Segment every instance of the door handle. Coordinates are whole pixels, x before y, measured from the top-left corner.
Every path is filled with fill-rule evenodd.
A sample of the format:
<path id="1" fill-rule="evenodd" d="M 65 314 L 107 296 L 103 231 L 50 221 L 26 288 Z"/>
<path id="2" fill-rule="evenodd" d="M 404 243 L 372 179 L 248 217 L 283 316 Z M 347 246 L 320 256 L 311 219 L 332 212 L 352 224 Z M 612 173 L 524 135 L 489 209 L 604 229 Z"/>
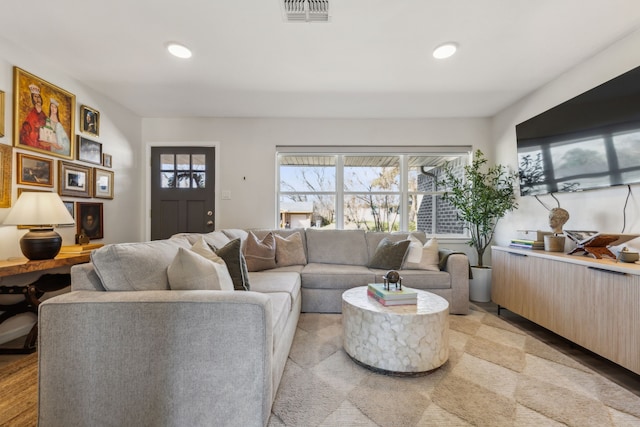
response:
<path id="1" fill-rule="evenodd" d="M 214 224 L 212 220 L 208 220 L 210 221 L 207 221 L 206 225 L 209 226 L 213 226 Z"/>

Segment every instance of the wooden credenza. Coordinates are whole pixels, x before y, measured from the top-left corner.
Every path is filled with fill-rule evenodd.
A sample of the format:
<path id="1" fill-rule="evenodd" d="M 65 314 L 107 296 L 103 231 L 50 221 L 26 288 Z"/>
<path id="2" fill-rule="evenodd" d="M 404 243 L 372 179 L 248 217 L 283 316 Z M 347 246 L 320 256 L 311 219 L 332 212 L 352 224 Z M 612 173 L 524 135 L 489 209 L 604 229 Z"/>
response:
<path id="1" fill-rule="evenodd" d="M 640 375 L 640 265 L 551 252 L 527 250 L 494 246 L 492 250 L 492 299 L 496 304 L 524 317 Z"/>

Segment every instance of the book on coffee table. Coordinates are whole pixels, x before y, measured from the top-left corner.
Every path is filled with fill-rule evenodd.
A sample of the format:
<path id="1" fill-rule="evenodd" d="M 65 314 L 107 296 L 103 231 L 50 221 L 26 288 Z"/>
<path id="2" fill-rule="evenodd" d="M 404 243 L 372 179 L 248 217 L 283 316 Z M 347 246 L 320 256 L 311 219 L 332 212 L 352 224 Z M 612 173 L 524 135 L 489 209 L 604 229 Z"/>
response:
<path id="1" fill-rule="evenodd" d="M 417 304 L 417 292 L 414 290 L 406 287 L 399 290 L 394 289 L 392 284 L 387 291 L 384 284 L 377 283 L 375 284 L 369 284 L 367 288 L 368 294 L 384 305 Z"/>
<path id="2" fill-rule="evenodd" d="M 417 305 L 417 298 L 413 299 L 385 299 L 381 297 L 374 292 L 367 288 L 367 293 L 370 297 L 374 299 L 379 303 L 384 306 L 412 305 Z"/>

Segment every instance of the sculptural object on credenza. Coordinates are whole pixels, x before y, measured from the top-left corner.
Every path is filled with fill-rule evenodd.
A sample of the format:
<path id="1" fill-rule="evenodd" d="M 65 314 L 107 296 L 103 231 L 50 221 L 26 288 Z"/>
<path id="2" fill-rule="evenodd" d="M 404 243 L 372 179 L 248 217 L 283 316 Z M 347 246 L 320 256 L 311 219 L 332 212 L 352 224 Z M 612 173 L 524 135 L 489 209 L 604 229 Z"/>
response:
<path id="1" fill-rule="evenodd" d="M 544 236 L 544 243 L 545 251 L 556 252 L 564 252 L 565 238 L 562 228 L 569 218 L 569 213 L 564 209 L 558 207 L 550 210 L 549 215 L 549 224 L 554 234 Z"/>

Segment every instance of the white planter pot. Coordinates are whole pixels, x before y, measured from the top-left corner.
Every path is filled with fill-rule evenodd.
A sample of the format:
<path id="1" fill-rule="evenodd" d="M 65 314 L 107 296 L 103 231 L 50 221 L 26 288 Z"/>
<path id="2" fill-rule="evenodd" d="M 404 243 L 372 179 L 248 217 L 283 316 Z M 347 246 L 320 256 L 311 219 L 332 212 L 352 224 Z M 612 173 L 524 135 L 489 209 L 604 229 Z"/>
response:
<path id="1" fill-rule="evenodd" d="M 492 271 L 490 267 L 486 267 L 480 268 L 471 266 L 473 278 L 469 282 L 470 287 L 469 292 L 470 300 L 477 302 L 491 302 L 491 291 Z"/>

